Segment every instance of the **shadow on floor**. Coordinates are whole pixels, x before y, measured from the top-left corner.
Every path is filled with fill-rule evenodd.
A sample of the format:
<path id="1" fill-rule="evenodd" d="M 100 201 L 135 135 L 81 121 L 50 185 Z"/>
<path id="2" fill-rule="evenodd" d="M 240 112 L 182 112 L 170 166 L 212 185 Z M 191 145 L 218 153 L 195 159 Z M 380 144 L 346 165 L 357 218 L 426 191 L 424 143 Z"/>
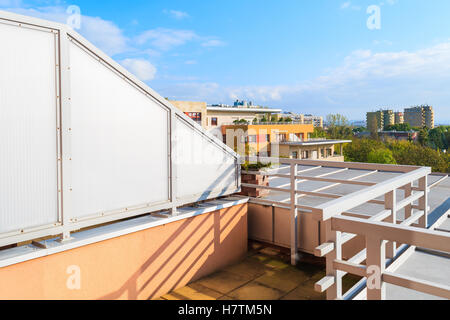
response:
<path id="1" fill-rule="evenodd" d="M 325 276 L 325 267 L 324 260 L 308 255 L 303 255 L 299 264 L 295 267 L 290 265 L 290 256 L 288 250 L 270 246 L 256 242 L 250 242 L 248 255 L 244 260 L 238 263 L 163 296 L 162 300 L 322 300 L 326 299 L 326 293 L 318 293 L 314 291 L 314 284 Z M 343 281 L 344 292 L 353 286 L 361 278 L 345 276 Z"/>

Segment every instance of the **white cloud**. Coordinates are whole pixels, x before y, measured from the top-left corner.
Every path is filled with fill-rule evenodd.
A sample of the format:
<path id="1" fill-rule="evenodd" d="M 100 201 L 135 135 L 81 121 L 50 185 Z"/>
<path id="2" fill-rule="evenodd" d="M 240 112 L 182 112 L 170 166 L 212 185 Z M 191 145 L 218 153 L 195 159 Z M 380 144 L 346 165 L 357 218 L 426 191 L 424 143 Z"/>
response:
<path id="1" fill-rule="evenodd" d="M 123 31 L 111 21 L 104 20 L 99 17 L 94 17 L 82 15 L 81 20 L 81 30 L 76 30 L 80 33 L 95 45 L 105 52 L 109 55 L 113 55 L 126 52 L 130 49 L 128 46 L 128 38 L 124 36 Z M 35 9 L 31 8 L 27 9 L 21 8 L 12 9 L 14 8 L 7 9 L 10 11 L 21 14 L 57 22 L 62 23 L 66 23 L 69 15 L 66 12 L 66 8 L 58 6 L 51 6 L 47 7 L 40 7 Z"/>
<path id="2" fill-rule="evenodd" d="M 140 59 L 125 59 L 119 62 L 132 73 L 141 80 L 144 81 L 148 81 L 153 80 L 155 76 L 157 71 L 156 67 L 146 60 Z"/>
<path id="3" fill-rule="evenodd" d="M 146 31 L 140 35 L 136 38 L 136 42 L 141 45 L 149 43 L 156 48 L 165 51 L 169 50 L 175 47 L 183 45 L 192 40 L 198 38 L 197 34 L 195 32 L 188 30 L 182 30 L 162 28 L 157 28 L 150 30 Z"/>
<path id="4" fill-rule="evenodd" d="M 204 47 L 221 47 L 226 45 L 226 43 L 220 40 L 215 39 L 211 39 L 206 41 L 201 44 Z"/>
<path id="5" fill-rule="evenodd" d="M 341 9 L 345 9 L 349 7 L 351 4 L 351 3 L 352 2 L 348 1 L 341 4 Z"/>
<path id="6" fill-rule="evenodd" d="M 189 16 L 189 14 L 185 12 L 176 10 L 164 10 L 163 12 L 166 14 L 170 15 L 173 18 L 178 20 L 182 20 L 182 19 L 190 17 Z"/>
<path id="7" fill-rule="evenodd" d="M 352 5 L 351 1 L 347 1 L 347 2 L 342 3 L 340 7 L 341 9 L 346 10 L 344 9 L 349 9 L 357 11 L 361 10 L 361 7 L 356 5 Z"/>
<path id="8" fill-rule="evenodd" d="M 407 106 L 425 103 L 432 104 L 441 120 L 449 121 L 450 93 L 448 89 L 450 85 L 450 41 L 416 51 L 374 52 L 370 50 L 358 50 L 353 52 L 344 59 L 341 65 L 312 80 L 296 84 L 282 84 L 274 86 L 259 86 L 225 87 L 208 83 L 201 83 L 177 84 L 168 88 L 164 88 L 164 94 L 169 95 L 171 91 L 176 92 L 179 98 L 188 97 L 201 101 L 216 102 L 230 101 L 237 98 L 248 99 L 260 104 L 274 105 L 299 111 L 323 113 L 336 112 L 342 112 L 352 119 L 363 119 L 364 113 L 368 110 L 382 106 L 390 106 L 399 110 Z"/>

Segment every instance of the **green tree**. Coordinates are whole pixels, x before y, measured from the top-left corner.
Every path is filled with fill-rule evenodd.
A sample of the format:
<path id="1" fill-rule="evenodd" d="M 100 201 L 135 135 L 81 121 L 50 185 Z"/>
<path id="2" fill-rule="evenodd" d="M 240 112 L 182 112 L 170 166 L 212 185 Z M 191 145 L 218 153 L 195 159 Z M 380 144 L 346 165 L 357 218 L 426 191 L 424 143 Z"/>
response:
<path id="1" fill-rule="evenodd" d="M 328 116 L 327 114 L 328 132 L 328 136 L 333 139 L 340 139 L 349 138 L 353 136 L 353 134 L 352 130 L 349 126 L 349 124 L 348 119 L 344 116 L 340 114 L 329 114 Z"/>
<path id="2" fill-rule="evenodd" d="M 327 138 L 327 133 L 324 129 L 319 127 L 315 127 L 313 132 L 310 137 L 313 138 Z"/>
<path id="3" fill-rule="evenodd" d="M 404 124 L 399 124 L 391 125 L 387 126 L 385 130 L 388 131 L 411 131 L 412 128 L 411 127 L 409 124 L 410 123 L 402 123 Z"/>
<path id="4" fill-rule="evenodd" d="M 389 149 L 385 148 L 379 148 L 381 149 L 372 150 L 368 155 L 367 160 L 369 163 L 390 164 L 396 164 L 396 160 L 394 159 L 393 154 Z"/>
<path id="5" fill-rule="evenodd" d="M 344 146 L 344 153 L 345 161 L 354 162 L 359 162 L 368 163 L 368 157 L 369 153 L 373 151 L 378 149 L 385 148 L 384 144 L 377 140 L 364 138 L 360 139 L 353 139 L 353 142 L 348 144 Z"/>
<path id="6" fill-rule="evenodd" d="M 419 145 L 426 146 L 428 143 L 429 137 L 429 133 L 427 128 L 425 127 L 419 131 L 418 142 L 421 144 Z"/>

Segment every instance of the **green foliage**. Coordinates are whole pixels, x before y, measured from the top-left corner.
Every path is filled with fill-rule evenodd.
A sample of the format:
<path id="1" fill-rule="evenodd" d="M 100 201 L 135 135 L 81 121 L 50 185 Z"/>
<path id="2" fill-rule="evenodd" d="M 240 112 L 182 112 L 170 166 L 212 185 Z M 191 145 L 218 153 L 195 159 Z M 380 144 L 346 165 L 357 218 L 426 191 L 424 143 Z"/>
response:
<path id="1" fill-rule="evenodd" d="M 369 163 L 390 164 L 396 164 L 396 160 L 394 159 L 393 154 L 389 149 L 385 148 L 379 148 L 381 149 L 372 150 L 368 155 L 368 161 Z"/>
<path id="2" fill-rule="evenodd" d="M 438 127 L 428 131 L 428 146 L 436 150 L 448 150 L 449 148 L 450 142 L 449 137 L 450 139 L 450 126 L 441 126 L 439 127 Z"/>
<path id="3" fill-rule="evenodd" d="M 413 142 L 392 140 L 385 142 L 364 138 L 362 139 L 353 139 L 353 143 L 345 146 L 344 151 L 345 161 L 371 163 L 376 162 L 380 159 L 386 161 L 389 157 L 387 154 L 386 150 L 390 151 L 395 162 L 400 165 L 410 165 L 431 167 L 434 172 L 439 172 L 446 173 L 450 172 L 450 155 L 432 149 L 426 146 L 422 146 Z"/>
<path id="4" fill-rule="evenodd" d="M 409 123 L 402 123 L 404 124 L 400 124 L 390 125 L 385 128 L 386 131 L 411 131 L 412 129 Z"/>
<path id="5" fill-rule="evenodd" d="M 329 114 L 331 115 L 327 115 L 328 131 L 327 129 L 328 136 L 329 138 L 334 139 L 348 139 L 352 137 L 353 137 L 353 132 L 351 128 L 350 128 L 348 124 L 348 120 L 345 116 L 338 114 Z"/>
<path id="6" fill-rule="evenodd" d="M 354 162 L 361 162 L 365 163 L 369 162 L 368 159 L 368 155 L 373 151 L 380 149 L 384 149 L 385 147 L 381 141 L 363 138 L 364 139 L 353 139 L 353 143 L 344 146 L 344 151 L 345 161 Z"/>
<path id="7" fill-rule="evenodd" d="M 340 114 L 330 114 L 326 117 L 329 128 L 330 127 L 333 127 L 348 126 L 349 123 L 347 118 L 344 116 Z"/>
<path id="8" fill-rule="evenodd" d="M 364 132 L 368 129 L 364 127 L 356 127 L 358 128 L 353 128 L 352 131 L 354 134 Z"/>
<path id="9" fill-rule="evenodd" d="M 268 168 L 272 166 L 272 163 L 262 164 L 264 163 L 259 162 L 250 164 L 247 160 L 242 166 L 241 165 L 243 171 L 258 171 L 264 168 Z"/>
<path id="10" fill-rule="evenodd" d="M 313 138 L 327 138 L 327 133 L 323 128 L 315 127 L 313 132 L 310 137 Z"/>
<path id="11" fill-rule="evenodd" d="M 236 120 L 232 122 L 236 125 L 240 125 L 241 124 L 246 125 L 250 123 L 244 119 L 240 119 L 242 120 Z"/>
<path id="12" fill-rule="evenodd" d="M 429 136 L 428 128 L 424 127 L 419 131 L 418 142 L 421 144 L 419 145 L 426 146 L 428 144 Z"/>

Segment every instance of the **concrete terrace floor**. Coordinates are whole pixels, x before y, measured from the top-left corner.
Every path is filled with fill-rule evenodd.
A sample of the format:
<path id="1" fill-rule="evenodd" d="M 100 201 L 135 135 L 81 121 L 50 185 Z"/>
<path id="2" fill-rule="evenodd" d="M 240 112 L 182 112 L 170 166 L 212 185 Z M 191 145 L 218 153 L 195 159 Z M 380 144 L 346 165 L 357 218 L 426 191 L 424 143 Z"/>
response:
<path id="1" fill-rule="evenodd" d="M 295 267 L 290 265 L 290 259 L 289 252 L 285 249 L 272 247 L 256 242 L 250 242 L 248 254 L 244 260 L 188 285 L 163 296 L 160 300 L 326 300 L 326 295 L 314 291 L 314 284 L 325 276 L 324 260 L 308 255 L 302 255 L 301 262 Z M 348 290 L 360 279 L 356 277 L 346 276 L 343 280 L 344 290 Z"/>

